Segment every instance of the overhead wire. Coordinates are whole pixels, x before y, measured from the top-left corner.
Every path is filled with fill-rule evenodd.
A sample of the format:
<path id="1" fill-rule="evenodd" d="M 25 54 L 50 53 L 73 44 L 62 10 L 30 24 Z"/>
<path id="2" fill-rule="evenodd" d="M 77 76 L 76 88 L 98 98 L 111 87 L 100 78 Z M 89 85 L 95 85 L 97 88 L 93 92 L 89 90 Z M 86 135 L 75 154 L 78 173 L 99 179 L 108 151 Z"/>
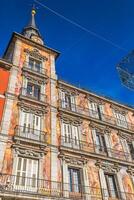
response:
<path id="1" fill-rule="evenodd" d="M 34 0 L 34 2 L 50 11 L 51 12 L 61 18 L 70 23 L 78 28 L 79 28 L 84 31 L 97 38 L 106 42 L 107 43 L 108 43 L 114 47 L 126 52 L 127 50 L 128 52 L 128 50 L 124 48 L 110 40 L 99 34 L 87 28 L 72 20 L 68 18 L 54 10 L 45 5 L 37 0 Z"/>

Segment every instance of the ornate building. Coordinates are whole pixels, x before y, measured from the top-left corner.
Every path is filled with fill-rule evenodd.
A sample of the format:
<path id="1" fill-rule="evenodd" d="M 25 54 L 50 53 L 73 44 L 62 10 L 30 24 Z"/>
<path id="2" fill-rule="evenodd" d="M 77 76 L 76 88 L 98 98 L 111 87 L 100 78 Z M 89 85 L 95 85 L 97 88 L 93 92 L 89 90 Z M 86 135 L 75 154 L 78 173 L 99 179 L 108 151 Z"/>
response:
<path id="1" fill-rule="evenodd" d="M 46 46 L 35 23 L 35 9 L 33 9 L 30 23 L 23 30 L 21 34 L 13 33 L 3 57 L 0 61 L 0 161 L 0 196 L 1 200 L 9 199 L 13 200 L 36 199 L 54 199 L 61 200 L 65 199 L 94 200 L 134 200 L 134 109 L 116 102 L 66 83 L 57 79 L 55 68 L 55 62 L 60 53 Z"/>

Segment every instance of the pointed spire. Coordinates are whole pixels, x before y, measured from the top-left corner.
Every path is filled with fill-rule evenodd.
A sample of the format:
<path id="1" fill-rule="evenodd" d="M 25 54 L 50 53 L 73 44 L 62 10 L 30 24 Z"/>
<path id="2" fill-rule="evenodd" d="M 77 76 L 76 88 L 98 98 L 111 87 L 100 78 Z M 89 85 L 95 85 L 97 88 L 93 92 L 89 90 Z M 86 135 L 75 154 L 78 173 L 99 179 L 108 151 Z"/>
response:
<path id="1" fill-rule="evenodd" d="M 33 5 L 31 13 L 31 18 L 29 23 L 28 26 L 32 27 L 36 29 L 37 29 L 35 21 L 36 10 L 35 9 L 35 5 Z"/>
<path id="2" fill-rule="evenodd" d="M 33 5 L 31 12 L 31 17 L 29 22 L 27 26 L 25 27 L 24 28 L 22 32 L 22 34 L 26 37 L 30 39 L 32 39 L 36 37 L 38 37 L 40 39 L 40 43 L 44 44 L 43 43 L 42 38 L 38 29 L 36 25 L 35 18 L 36 12 L 35 5 Z"/>

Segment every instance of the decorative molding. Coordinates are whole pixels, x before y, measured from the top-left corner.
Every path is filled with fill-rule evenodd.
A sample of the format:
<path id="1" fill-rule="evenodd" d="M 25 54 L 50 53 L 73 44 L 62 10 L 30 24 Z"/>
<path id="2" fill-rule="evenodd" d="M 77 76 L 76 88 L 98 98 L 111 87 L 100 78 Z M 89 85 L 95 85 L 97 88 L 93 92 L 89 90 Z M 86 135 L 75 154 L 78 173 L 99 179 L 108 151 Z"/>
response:
<path id="1" fill-rule="evenodd" d="M 114 111 L 119 113 L 123 115 L 125 115 L 129 112 L 123 108 L 113 104 L 110 105 L 110 106 Z"/>
<path id="2" fill-rule="evenodd" d="M 82 124 L 82 121 L 80 117 L 77 117 L 65 114 L 66 113 L 58 113 L 58 116 L 63 122 L 75 125 L 79 125 L 78 126 Z"/>
<path id="3" fill-rule="evenodd" d="M 133 168 L 130 166 L 129 165 L 127 171 L 130 175 L 134 176 L 134 168 Z"/>
<path id="4" fill-rule="evenodd" d="M 69 165 L 82 166 L 88 163 L 88 160 L 84 157 L 80 156 L 82 157 L 73 157 L 69 155 L 60 154 L 59 157 L 60 158 L 64 161 Z"/>
<path id="5" fill-rule="evenodd" d="M 16 154 L 20 156 L 34 158 L 38 158 L 39 159 L 43 157 L 46 152 L 43 152 L 35 151 L 31 149 L 22 148 L 15 146 L 13 146 L 14 154 Z"/>
<path id="6" fill-rule="evenodd" d="M 20 103 L 19 101 L 17 105 L 22 109 L 20 110 L 22 110 L 26 112 L 36 114 L 41 116 L 47 113 L 49 111 L 43 106 L 35 106 L 31 104 L 28 104 L 24 101 L 20 101 Z"/>
<path id="7" fill-rule="evenodd" d="M 125 133 L 121 131 L 118 131 L 118 135 L 122 138 L 126 140 L 131 143 L 133 140 L 134 142 L 134 135 L 129 134 L 125 132 Z"/>
<path id="8" fill-rule="evenodd" d="M 104 172 L 111 173 L 115 173 L 120 171 L 121 167 L 120 168 L 119 164 L 115 163 L 111 164 L 111 163 L 100 161 L 102 160 L 97 160 L 95 164 L 96 166 L 104 170 Z"/>
<path id="9" fill-rule="evenodd" d="M 104 126 L 94 122 L 91 122 L 89 125 L 90 127 L 96 129 L 98 132 L 102 133 L 106 133 L 108 129 L 108 127 L 106 126 Z"/>
<path id="10" fill-rule="evenodd" d="M 101 99 L 93 97 L 88 94 L 87 95 L 87 99 L 91 102 L 92 102 L 103 105 L 106 103 Z"/>
<path id="11" fill-rule="evenodd" d="M 44 56 L 40 54 L 39 50 L 35 48 L 35 49 L 32 50 L 26 49 L 23 51 L 25 52 L 36 59 L 45 61 L 46 60 L 47 62 L 48 59 Z"/>
<path id="12" fill-rule="evenodd" d="M 42 84 L 47 84 L 48 81 L 45 77 L 44 75 L 44 79 L 41 78 L 36 76 L 36 77 L 25 71 L 24 70 L 22 74 L 26 79 L 27 77 L 27 80 L 35 84 L 41 85 Z"/>
<path id="13" fill-rule="evenodd" d="M 79 91 L 73 88 L 71 88 L 67 86 L 60 84 L 58 86 L 59 89 L 67 94 L 71 95 L 75 95 L 75 96 L 79 95 Z"/>

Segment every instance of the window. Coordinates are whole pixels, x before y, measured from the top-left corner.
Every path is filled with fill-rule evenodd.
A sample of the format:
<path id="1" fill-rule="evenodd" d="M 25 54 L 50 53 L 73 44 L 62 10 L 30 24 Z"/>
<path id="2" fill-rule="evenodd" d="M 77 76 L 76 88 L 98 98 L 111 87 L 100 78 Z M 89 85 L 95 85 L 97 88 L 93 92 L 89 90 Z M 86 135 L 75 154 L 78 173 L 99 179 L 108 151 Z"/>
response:
<path id="1" fill-rule="evenodd" d="M 21 116 L 20 120 L 21 118 L 20 125 L 21 123 L 21 128 L 19 133 L 21 137 L 29 138 L 30 139 L 39 140 L 41 131 L 41 117 L 32 113 L 22 112 L 21 111 Z"/>
<path id="2" fill-rule="evenodd" d="M 122 127 L 127 128 L 127 125 L 126 116 L 118 112 L 113 111 L 115 112 L 114 113 L 116 120 L 117 125 Z"/>
<path id="3" fill-rule="evenodd" d="M 107 188 L 108 193 L 109 197 L 116 198 L 118 198 L 117 187 L 115 179 L 115 176 L 111 174 L 105 174 L 105 176 Z"/>
<path id="4" fill-rule="evenodd" d="M 79 148 L 79 137 L 78 126 L 67 123 L 63 123 L 62 126 L 63 127 L 62 138 L 63 144 L 66 146 L 75 148 Z"/>
<path id="5" fill-rule="evenodd" d="M 89 102 L 89 112 L 91 117 L 95 118 L 99 118 L 101 121 L 104 117 L 104 105 L 95 103 L 96 102 Z"/>
<path id="6" fill-rule="evenodd" d="M 28 65 L 30 69 L 36 71 L 37 72 L 41 72 L 41 68 L 42 62 L 38 60 L 34 60 L 33 58 L 29 58 L 29 65 Z"/>
<path id="7" fill-rule="evenodd" d="M 132 143 L 128 143 L 129 153 L 130 151 L 131 157 L 133 160 L 134 158 L 134 148 Z"/>
<path id="8" fill-rule="evenodd" d="M 30 188 L 30 191 L 32 187 L 34 190 L 37 186 L 38 169 L 38 160 L 35 160 L 26 158 L 18 157 L 17 161 L 16 176 L 15 185 L 17 186 L 21 186 L 18 188 L 22 188 L 22 189 L 26 188 L 28 191 Z"/>
<path id="9" fill-rule="evenodd" d="M 74 192 L 78 193 L 81 192 L 81 182 L 80 173 L 80 169 L 70 168 L 68 168 L 69 180 L 69 190 L 70 192 Z"/>
<path id="10" fill-rule="evenodd" d="M 40 93 L 41 87 L 37 85 L 35 85 L 32 83 L 28 82 L 27 87 L 27 95 L 32 97 L 38 100 L 40 100 Z"/>
<path id="11" fill-rule="evenodd" d="M 61 102 L 62 108 L 65 108 L 69 110 L 75 111 L 76 109 L 75 100 L 75 96 L 72 95 L 64 92 L 62 90 L 60 94 L 61 96 Z"/>
<path id="12" fill-rule="evenodd" d="M 96 142 L 97 148 L 99 151 L 100 152 L 107 152 L 106 147 L 106 145 L 104 135 L 97 132 L 96 133 Z"/>

